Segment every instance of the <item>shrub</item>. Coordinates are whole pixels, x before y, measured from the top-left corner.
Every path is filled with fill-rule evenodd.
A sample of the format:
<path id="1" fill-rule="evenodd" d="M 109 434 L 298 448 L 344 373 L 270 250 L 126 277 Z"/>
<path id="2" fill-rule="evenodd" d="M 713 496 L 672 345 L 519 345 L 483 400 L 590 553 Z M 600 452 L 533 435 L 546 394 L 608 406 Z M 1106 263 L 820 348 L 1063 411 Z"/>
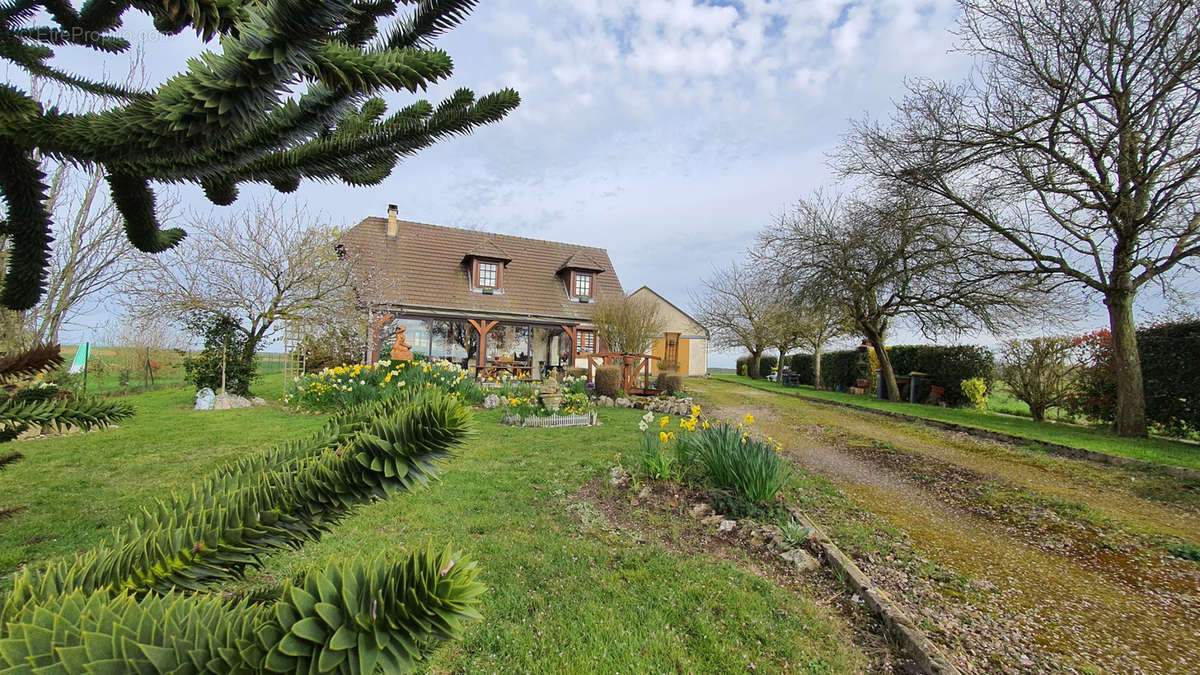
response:
<path id="1" fill-rule="evenodd" d="M 456 364 L 448 361 L 427 362 L 383 360 L 375 364 L 341 365 L 312 374 L 295 377 L 288 387 L 285 401 L 304 409 L 323 411 L 335 410 L 396 397 L 408 392 L 436 389 L 452 394 L 470 405 L 482 401 L 482 392 L 475 380 Z"/>
<path id="2" fill-rule="evenodd" d="M 961 382 L 960 387 L 974 409 L 981 411 L 986 411 L 989 399 L 987 383 L 981 378 L 970 378 Z"/>
<path id="3" fill-rule="evenodd" d="M 1111 421 L 1115 418 L 1116 402 L 1116 386 L 1111 333 L 1107 330 L 1101 330 L 1073 338 L 1077 368 L 1074 385 L 1066 398 L 1064 407 L 1073 415 L 1084 416 L 1097 421 Z"/>
<path id="4" fill-rule="evenodd" d="M 853 350 L 840 350 L 823 354 L 822 363 L 822 384 L 824 388 L 839 391 L 847 391 L 849 387 L 855 386 L 858 379 L 865 379 L 870 383 L 875 376 L 870 367 L 870 354 Z"/>
<path id="5" fill-rule="evenodd" d="M 585 382 L 587 377 L 588 372 L 586 368 L 574 367 L 568 367 L 563 370 L 563 372 L 566 377 L 577 378 L 584 378 Z"/>
<path id="6" fill-rule="evenodd" d="M 1073 357 L 1076 349 L 1072 339 L 1051 337 L 1009 341 L 1002 346 L 1000 358 L 1000 375 L 1015 397 L 1027 404 L 1034 421 L 1043 421 L 1048 408 L 1064 405 L 1069 394 L 1074 372 L 1079 368 Z"/>
<path id="7" fill-rule="evenodd" d="M 257 362 L 253 346 L 247 333 L 241 329 L 237 321 L 230 316 L 195 313 L 186 320 L 188 331 L 203 338 L 205 348 L 196 355 L 183 360 L 185 379 L 197 389 L 207 387 L 217 391 L 221 389 L 223 372 L 225 390 L 236 395 L 247 396 L 251 393 L 250 389 L 257 372 Z"/>
<path id="8" fill-rule="evenodd" d="M 659 372 L 654 386 L 668 394 L 673 394 L 682 389 L 682 377 L 678 371 L 672 370 L 664 370 Z"/>
<path id="9" fill-rule="evenodd" d="M 594 376 L 596 394 L 615 398 L 618 396 L 621 380 L 622 368 L 618 365 L 603 365 L 596 368 Z"/>

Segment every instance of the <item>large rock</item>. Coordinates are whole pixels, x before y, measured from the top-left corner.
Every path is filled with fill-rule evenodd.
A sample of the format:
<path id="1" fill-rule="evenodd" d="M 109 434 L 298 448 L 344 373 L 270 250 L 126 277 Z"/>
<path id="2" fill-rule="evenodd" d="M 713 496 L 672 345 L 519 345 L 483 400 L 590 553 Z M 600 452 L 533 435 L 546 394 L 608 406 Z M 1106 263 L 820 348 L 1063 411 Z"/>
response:
<path id="1" fill-rule="evenodd" d="M 705 517 L 711 515 L 713 511 L 711 506 L 707 503 L 702 502 L 692 507 L 689 512 L 692 518 L 700 519 Z"/>
<path id="2" fill-rule="evenodd" d="M 222 393 L 215 396 L 213 403 L 213 410 L 221 410 L 251 407 L 252 403 L 249 399 L 236 395 L 226 393 Z"/>
<path id="3" fill-rule="evenodd" d="M 814 570 L 820 567 L 820 561 L 802 549 L 798 548 L 784 551 L 779 554 L 780 558 L 791 563 L 798 571 L 805 572 Z"/>
<path id="4" fill-rule="evenodd" d="M 500 406 L 500 398 L 495 394 L 488 394 L 483 401 L 483 409 L 494 409 Z"/>
<path id="5" fill-rule="evenodd" d="M 627 398 L 622 397 L 616 399 L 615 404 L 617 407 L 628 408 L 632 406 L 631 401 Z"/>
<path id="6" fill-rule="evenodd" d="M 737 525 L 737 521 L 725 519 L 720 522 L 717 528 L 718 532 L 731 532 L 735 529 Z"/>

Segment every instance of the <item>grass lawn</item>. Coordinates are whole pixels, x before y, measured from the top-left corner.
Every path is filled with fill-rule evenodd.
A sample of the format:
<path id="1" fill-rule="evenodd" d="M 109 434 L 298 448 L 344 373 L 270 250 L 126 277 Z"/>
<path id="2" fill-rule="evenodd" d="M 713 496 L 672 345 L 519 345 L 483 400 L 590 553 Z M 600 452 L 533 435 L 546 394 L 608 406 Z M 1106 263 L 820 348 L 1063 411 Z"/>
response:
<path id="1" fill-rule="evenodd" d="M 986 413 L 960 408 L 943 408 L 935 406 L 893 402 L 870 397 L 814 389 L 810 386 L 789 387 L 763 380 L 756 380 L 730 373 L 714 373 L 712 378 L 744 384 L 762 389 L 851 404 L 861 407 L 894 412 L 1018 436 L 1037 442 L 1053 443 L 1132 458 L 1164 465 L 1200 469 L 1200 446 L 1158 438 L 1142 439 L 1120 438 L 1101 428 L 1048 422 L 1038 423 L 1030 419 Z"/>
<path id="2" fill-rule="evenodd" d="M 577 492 L 589 480 L 605 475 L 619 453 L 633 452 L 638 411 L 603 409 L 601 428 L 537 430 L 499 426 L 497 411 L 476 413 L 477 434 L 447 463 L 442 484 L 366 506 L 317 543 L 271 557 L 263 569 L 235 585 L 244 588 L 276 583 L 308 567 L 351 556 L 402 552 L 413 547 L 451 542 L 482 564 L 480 580 L 489 587 L 481 609 L 485 620 L 469 629 L 465 640 L 438 651 L 429 669 L 434 672 L 647 672 L 654 671 L 721 672 L 744 671 L 861 672 L 866 662 L 845 621 L 829 609 L 732 563 L 703 555 L 684 555 L 613 526 Z M 295 415 L 276 408 L 195 413 L 187 409 L 191 393 L 182 389 L 131 396 L 140 414 L 117 429 L 72 437 L 9 444 L 27 457 L 0 473 L 0 502 L 31 507 L 0 524 L 0 569 L 97 544 L 106 529 L 149 498 L 188 484 L 224 460 L 274 441 L 295 437 L 321 424 L 323 417 Z"/>

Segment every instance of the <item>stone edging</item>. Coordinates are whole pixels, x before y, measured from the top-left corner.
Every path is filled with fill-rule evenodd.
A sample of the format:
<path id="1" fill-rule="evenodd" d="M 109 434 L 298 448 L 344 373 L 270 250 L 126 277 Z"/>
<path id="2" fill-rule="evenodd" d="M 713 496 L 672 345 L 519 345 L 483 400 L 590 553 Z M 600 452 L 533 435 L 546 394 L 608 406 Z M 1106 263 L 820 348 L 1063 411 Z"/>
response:
<path id="1" fill-rule="evenodd" d="M 1152 472 L 1158 472 L 1185 479 L 1200 480 L 1200 470 L 1161 464 L 1070 446 L 954 423 L 935 420 L 908 414 L 860 406 L 849 403 L 807 396 L 800 393 L 774 390 L 752 384 L 721 379 L 717 381 L 729 382 L 762 391 L 790 396 L 809 402 L 850 409 L 917 423 L 946 430 L 965 433 L 982 438 L 1021 445 L 1036 445 L 1053 454 L 1103 464 Z"/>
<path id="2" fill-rule="evenodd" d="M 843 583 L 859 595 L 874 614 L 878 616 L 887 632 L 915 662 L 923 673 L 934 675 L 961 675 L 959 671 L 936 646 L 919 630 L 908 616 L 847 556 L 839 549 L 818 526 L 797 509 L 788 509 L 805 527 L 811 528 L 812 534 L 809 541 L 817 550 L 822 559 L 842 578 Z"/>

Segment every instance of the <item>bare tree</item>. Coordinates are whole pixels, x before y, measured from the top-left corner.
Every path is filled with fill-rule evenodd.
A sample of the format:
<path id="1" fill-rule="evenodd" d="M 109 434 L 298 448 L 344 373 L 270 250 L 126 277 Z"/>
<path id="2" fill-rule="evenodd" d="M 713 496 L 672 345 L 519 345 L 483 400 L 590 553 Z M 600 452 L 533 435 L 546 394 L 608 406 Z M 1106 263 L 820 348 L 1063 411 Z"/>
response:
<path id="1" fill-rule="evenodd" d="M 1001 377 L 1016 398 L 1028 404 L 1033 420 L 1040 422 L 1044 420 L 1046 411 L 1050 408 L 1064 404 L 1070 392 L 1073 374 L 1079 367 L 1074 358 L 1076 347 L 1072 339 L 1066 338 L 1046 337 L 1007 341 L 1000 349 L 1000 367 Z"/>
<path id="2" fill-rule="evenodd" d="M 702 282 L 703 291 L 692 299 L 698 321 L 710 329 L 713 344 L 720 348 L 745 348 L 751 356 L 747 374 L 755 378 L 759 377 L 759 366 L 762 353 L 771 345 L 771 314 L 775 301 L 775 296 L 750 269 L 735 262 L 725 268 L 717 269 Z"/>
<path id="3" fill-rule="evenodd" d="M 779 271 L 779 283 L 786 283 L 802 295 L 820 298 L 831 308 L 839 309 L 870 342 L 879 361 L 889 399 L 900 400 L 899 390 L 886 348 L 887 333 L 896 321 L 904 321 L 933 338 L 945 333 L 956 335 L 976 329 L 1002 330 L 1030 303 L 1032 289 L 1021 279 L 994 273 L 995 260 L 984 253 L 984 242 L 969 242 L 960 223 L 932 209 L 912 192 L 859 191 L 867 196 L 849 200 L 817 194 L 803 201 L 762 234 L 756 255 Z"/>
<path id="4" fill-rule="evenodd" d="M 227 220 L 196 223 L 191 235 L 179 246 L 165 253 L 143 256 L 143 270 L 125 288 L 127 309 L 134 315 L 178 322 L 193 313 L 230 316 L 247 337 L 245 357 L 252 356 L 264 340 L 275 334 L 283 320 L 310 321 L 345 315 L 354 304 L 351 265 L 339 256 L 335 246 L 337 231 L 313 218 L 301 203 L 285 204 L 272 200 L 254 204 L 251 208 Z"/>
<path id="5" fill-rule="evenodd" d="M 808 350 L 813 355 L 813 385 L 818 389 L 822 388 L 821 358 L 826 347 L 832 342 L 853 333 L 853 328 L 842 308 L 829 301 L 827 296 L 810 293 L 806 295 L 797 295 L 793 301 L 796 308 L 796 327 L 800 347 Z"/>
<path id="6" fill-rule="evenodd" d="M 601 297 L 596 303 L 591 319 L 595 325 L 598 337 L 608 348 L 617 353 L 632 354 L 648 353 L 655 337 L 664 331 L 664 322 L 657 305 L 648 299 L 628 296 Z"/>
<path id="7" fill-rule="evenodd" d="M 958 86 L 916 81 L 890 124 L 858 123 L 838 164 L 848 173 L 865 174 L 919 188 L 1004 240 L 1003 259 L 1012 270 L 1048 275 L 1100 297 L 1108 308 L 1118 385 L 1115 433 L 1126 436 L 1146 435 L 1144 395 L 1133 313 L 1137 293 L 1148 284 L 1166 286 L 1181 270 L 1197 270 L 1200 249 L 1200 4 L 1173 0 L 1087 0 L 1073 3 L 1038 0 L 961 0 L 964 48 L 979 57 L 975 76 Z"/>

